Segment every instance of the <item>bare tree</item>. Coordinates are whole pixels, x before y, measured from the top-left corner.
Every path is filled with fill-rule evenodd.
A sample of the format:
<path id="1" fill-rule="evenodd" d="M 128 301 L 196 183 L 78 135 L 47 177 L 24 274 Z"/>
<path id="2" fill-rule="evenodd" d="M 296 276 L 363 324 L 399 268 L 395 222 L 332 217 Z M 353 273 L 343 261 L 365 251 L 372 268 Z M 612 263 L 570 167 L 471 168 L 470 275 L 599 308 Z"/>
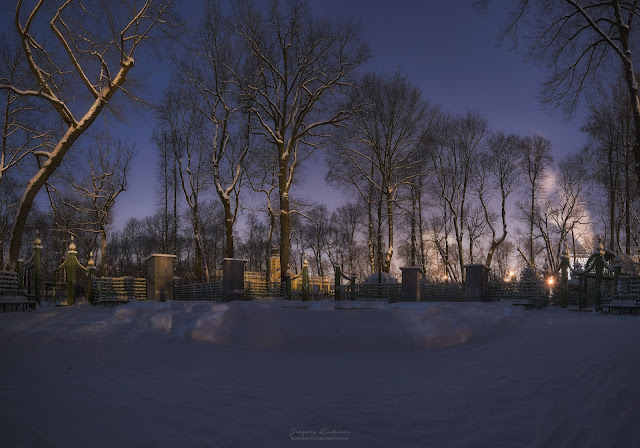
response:
<path id="1" fill-rule="evenodd" d="M 628 103 L 624 101 L 626 86 L 621 82 L 613 83 L 609 88 L 601 87 L 589 100 L 589 112 L 586 123 L 582 129 L 589 137 L 586 158 L 590 153 L 596 180 L 597 179 L 607 191 L 608 211 L 608 235 L 605 239 L 605 243 L 611 251 L 617 246 L 622 249 L 620 242 L 620 230 L 623 219 L 625 230 L 625 253 L 631 253 L 632 231 L 631 227 L 632 203 L 636 195 L 631 174 L 634 158 L 632 151 L 633 142 L 635 137 L 631 110 Z"/>
<path id="2" fill-rule="evenodd" d="M 251 110 L 257 121 L 257 128 L 277 153 L 280 232 L 280 254 L 283 277 L 289 267 L 291 227 L 290 190 L 295 173 L 300 162 L 300 151 L 303 147 L 313 148 L 317 145 L 319 135 L 346 119 L 350 111 L 331 107 L 337 96 L 351 87 L 350 75 L 368 56 L 368 49 L 359 41 L 357 28 L 349 24 L 313 18 L 306 3 L 295 0 L 283 3 L 273 0 L 264 13 L 250 1 L 245 0 L 236 6 L 234 14 L 234 31 L 241 37 L 248 60 L 247 64 L 251 70 L 248 76 L 237 76 L 238 87 L 252 99 Z"/>
<path id="3" fill-rule="evenodd" d="M 63 122 L 63 128 L 52 137 L 51 147 L 37 151 L 40 163 L 37 170 L 25 187 L 13 224 L 7 267 L 13 269 L 18 258 L 25 225 L 35 197 L 61 163 L 64 157 L 77 139 L 88 129 L 110 101 L 115 93 L 122 89 L 134 64 L 134 55 L 140 44 L 149 38 L 154 29 L 166 26 L 165 14 L 168 10 L 170 0 L 158 1 L 148 0 L 134 4 L 122 3 L 115 5 L 104 2 L 75 2 L 68 0 L 56 9 L 43 8 L 44 1 L 38 1 L 30 11 L 23 8 L 23 1 L 17 0 L 15 26 L 29 70 L 29 79 L 22 84 L 4 77 L 0 80 L 0 89 L 12 92 L 17 95 L 30 98 L 42 105 L 46 105 Z M 52 32 L 51 38 L 44 38 L 43 33 L 47 28 Z M 44 17 L 50 10 L 52 15 Z"/>
<path id="4" fill-rule="evenodd" d="M 208 183 L 206 150 L 202 136 L 203 126 L 203 117 L 191 103 L 183 100 L 191 95 L 189 86 L 185 86 L 181 89 L 171 88 L 165 91 L 161 103 L 157 109 L 157 121 L 159 129 L 154 135 L 158 145 L 164 145 L 168 140 L 177 163 L 177 170 L 184 198 L 190 210 L 189 220 L 192 228 L 192 235 L 195 247 L 195 262 L 196 278 L 202 282 L 204 269 L 204 278 L 209 281 L 209 267 L 206 261 L 204 243 L 202 237 L 201 193 L 206 189 Z"/>
<path id="5" fill-rule="evenodd" d="M 472 177 L 477 161 L 477 156 L 482 148 L 487 132 L 487 122 L 485 118 L 474 112 L 469 112 L 465 115 L 457 117 L 447 116 L 442 118 L 427 161 L 435 183 L 434 191 L 436 191 L 445 210 L 445 221 L 449 219 L 455 237 L 458 261 L 461 279 L 465 278 L 464 269 L 465 259 L 463 251 L 465 223 Z M 449 261 L 448 246 L 446 252 L 439 248 L 440 254 L 447 253 L 447 262 Z M 443 224 L 447 229 L 447 222 Z"/>
<path id="6" fill-rule="evenodd" d="M 636 18 L 640 12 L 638 1 L 611 0 L 606 2 L 586 0 L 515 0 L 510 10 L 508 22 L 501 33 L 501 37 L 513 37 L 516 42 L 521 33 L 528 33 L 529 57 L 535 60 L 544 61 L 553 70 L 543 87 L 543 101 L 549 104 L 563 104 L 567 113 L 572 113 L 586 88 L 604 77 L 620 74 L 624 76 L 627 93 L 626 97 L 633 115 L 635 138 L 633 145 L 636 178 L 640 183 L 640 103 L 634 53 L 640 40 L 640 32 Z M 485 7 L 490 0 L 477 1 Z"/>
<path id="7" fill-rule="evenodd" d="M 491 232 L 491 241 L 487 253 L 485 265 L 490 268 L 495 251 L 505 240 L 507 236 L 507 215 L 506 210 L 508 197 L 514 192 L 518 185 L 519 177 L 518 165 L 522 151 L 522 139 L 513 134 L 509 135 L 500 132 L 493 133 L 488 137 L 486 152 L 481 155 L 478 161 L 478 171 L 474 174 L 473 189 L 481 204 L 485 222 Z M 500 202 L 501 231 L 499 237 L 496 227 L 496 214 L 491 211 L 490 204 L 492 193 L 499 190 Z"/>
<path id="8" fill-rule="evenodd" d="M 538 206 L 535 224 L 544 243 L 547 260 L 551 269 L 555 270 L 559 264 L 560 256 L 564 246 L 576 226 L 588 223 L 587 209 L 584 196 L 586 192 L 588 183 L 588 166 L 584 157 L 577 152 L 564 157 L 558 165 L 557 189 Z"/>
<path id="9" fill-rule="evenodd" d="M 213 185 L 223 207 L 225 220 L 226 257 L 234 258 L 234 244 L 233 227 L 236 220 L 239 206 L 239 191 L 243 172 L 244 160 L 250 148 L 251 132 L 249 109 L 251 105 L 251 97 L 239 87 L 237 78 L 245 68 L 241 43 L 222 13 L 220 5 L 207 3 L 204 8 L 202 21 L 193 38 L 186 56 L 180 58 L 176 65 L 180 75 L 180 82 L 193 86 L 189 91 L 192 95 L 186 98 L 204 118 L 205 130 L 203 135 L 209 148 Z"/>
<path id="10" fill-rule="evenodd" d="M 105 274 L 107 266 L 107 229 L 113 218 L 113 208 L 119 195 L 127 189 L 127 178 L 134 152 L 134 147 L 125 142 L 113 138 L 103 132 L 93 136 L 93 141 L 85 151 L 85 157 L 76 161 L 61 173 L 53 177 L 54 183 L 47 182 L 46 188 L 53 211 L 56 224 L 66 232 L 77 236 L 80 232 L 99 236 L 99 256 L 97 265 L 99 273 Z M 93 244 L 89 250 L 94 250 Z M 61 184 L 58 188 L 55 184 Z M 62 215 L 66 212 L 67 216 Z"/>
<path id="11" fill-rule="evenodd" d="M 394 248 L 394 208 L 397 204 L 399 188 L 413 185 L 419 169 L 421 144 L 424 133 L 423 128 L 427 118 L 428 104 L 421 97 L 421 91 L 408 80 L 406 76 L 397 72 L 392 75 L 365 74 L 351 100 L 353 109 L 357 109 L 350 119 L 345 129 L 345 135 L 340 135 L 336 150 L 339 154 L 332 156 L 340 163 L 347 163 L 353 166 L 358 174 L 357 179 L 361 179 L 384 199 L 386 207 L 387 234 L 388 238 L 387 248 L 381 272 L 389 272 Z M 378 222 L 380 223 L 382 210 L 379 210 Z M 379 241 L 378 251 L 383 250 Z M 378 260 L 384 259 L 379 252 Z"/>
<path id="12" fill-rule="evenodd" d="M 553 161 L 551 154 L 551 142 L 543 137 L 535 135 L 536 136 L 524 138 L 522 149 L 522 157 L 520 165 L 522 172 L 522 176 L 525 180 L 523 183 L 522 198 L 528 202 L 518 203 L 518 213 L 521 220 L 527 223 L 529 232 L 528 234 L 527 247 L 528 252 L 526 255 L 519 246 L 518 251 L 529 266 L 535 267 L 535 263 L 536 253 L 534 243 L 534 229 L 536 221 L 536 208 L 538 204 L 538 197 L 542 188 L 543 182 L 547 175 L 547 171 Z"/>

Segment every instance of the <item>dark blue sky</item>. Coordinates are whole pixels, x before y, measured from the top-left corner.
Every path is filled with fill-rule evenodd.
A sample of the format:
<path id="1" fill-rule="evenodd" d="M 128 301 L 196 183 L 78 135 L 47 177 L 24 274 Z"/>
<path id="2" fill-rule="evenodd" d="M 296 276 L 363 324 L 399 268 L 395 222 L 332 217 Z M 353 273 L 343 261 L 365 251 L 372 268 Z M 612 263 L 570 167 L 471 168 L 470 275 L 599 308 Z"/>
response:
<path id="1" fill-rule="evenodd" d="M 537 98 L 541 83 L 547 74 L 546 69 L 523 62 L 523 55 L 509 50 L 511 41 L 498 48 L 496 35 L 504 17 L 504 9 L 509 2 L 501 1 L 494 2 L 488 13 L 483 15 L 473 8 L 471 0 L 447 1 L 324 0 L 310 3 L 317 13 L 332 16 L 350 17 L 361 25 L 362 39 L 371 45 L 373 57 L 365 69 L 380 72 L 406 72 L 412 81 L 422 89 L 424 98 L 450 112 L 461 114 L 472 108 L 488 117 L 490 128 L 524 135 L 539 134 L 551 139 L 556 159 L 583 146 L 586 140 L 579 130 L 585 116 L 580 109 L 573 120 L 565 123 L 560 111 L 551 114 L 542 110 Z M 133 116 L 127 124 L 119 124 L 116 133 L 137 144 L 138 154 L 133 162 L 128 191 L 119 196 L 115 222 L 119 226 L 132 216 L 142 217 L 153 213 L 156 206 L 154 177 L 156 162 L 155 150 L 150 140 L 154 124 L 150 111 L 143 116 Z M 342 194 L 324 183 L 325 168 L 321 154 L 305 176 L 304 183 L 295 195 L 326 204 L 331 209 L 344 201 Z M 150 73 L 148 101 L 156 101 L 168 83 L 169 69 L 162 63 L 145 64 L 143 60 L 134 69 L 137 73 Z M 193 13 L 200 2 L 188 1 L 183 4 Z M 12 15 L 14 5 L 8 8 Z M 6 3 L 1 10 L 7 12 Z"/>

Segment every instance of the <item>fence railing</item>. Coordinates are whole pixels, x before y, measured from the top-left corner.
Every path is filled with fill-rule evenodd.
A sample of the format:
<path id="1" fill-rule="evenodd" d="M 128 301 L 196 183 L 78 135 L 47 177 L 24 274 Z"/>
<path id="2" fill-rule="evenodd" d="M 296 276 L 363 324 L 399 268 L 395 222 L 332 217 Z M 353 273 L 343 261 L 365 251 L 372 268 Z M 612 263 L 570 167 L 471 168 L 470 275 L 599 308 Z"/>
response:
<path id="1" fill-rule="evenodd" d="M 213 300 L 215 301 L 222 300 L 222 281 L 215 281 L 212 282 L 189 284 L 174 286 L 174 300 Z"/>
<path id="2" fill-rule="evenodd" d="M 147 296 L 146 287 L 146 278 L 136 278 L 128 276 L 129 277 L 120 277 L 114 278 L 110 277 L 94 278 L 93 285 L 94 296 L 96 300 L 112 299 L 127 300 L 146 300 Z"/>
<path id="3" fill-rule="evenodd" d="M 245 300 L 256 300 L 279 299 L 285 299 L 286 293 L 286 282 L 271 282 L 256 280 L 251 280 L 249 281 L 245 280 Z"/>
<path id="4" fill-rule="evenodd" d="M 546 293 L 546 289 L 543 282 L 534 280 L 529 281 L 525 280 L 519 281 L 489 281 L 489 296 L 492 301 L 504 301 L 516 303 L 527 303 L 537 307 L 541 307 L 547 299 Z"/>
<path id="5" fill-rule="evenodd" d="M 386 300 L 392 302 L 396 302 L 400 300 L 402 293 L 402 284 L 373 284 L 361 283 L 354 285 L 354 295 L 356 300 Z M 342 297 L 350 297 L 351 291 L 351 285 L 340 285 Z"/>
<path id="6" fill-rule="evenodd" d="M 425 279 L 423 279 L 420 286 L 420 300 L 430 302 L 435 301 L 439 302 L 443 301 L 448 302 L 460 302 L 465 300 L 465 293 L 464 284 L 455 282 L 430 282 Z"/>

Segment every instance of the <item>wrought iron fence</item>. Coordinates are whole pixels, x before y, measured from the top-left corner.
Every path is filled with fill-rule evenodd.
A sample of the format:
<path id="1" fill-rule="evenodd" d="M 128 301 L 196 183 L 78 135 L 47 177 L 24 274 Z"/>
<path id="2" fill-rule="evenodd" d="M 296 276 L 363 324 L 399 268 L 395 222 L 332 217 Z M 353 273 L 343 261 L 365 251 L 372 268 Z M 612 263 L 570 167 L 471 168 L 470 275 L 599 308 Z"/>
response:
<path id="1" fill-rule="evenodd" d="M 283 282 L 266 282 L 268 281 L 253 279 L 255 280 L 245 280 L 245 300 L 262 300 L 285 299 L 286 293 L 286 284 Z"/>
<path id="2" fill-rule="evenodd" d="M 222 281 L 215 281 L 211 282 L 187 284 L 174 286 L 174 300 L 210 300 L 217 301 L 222 300 Z"/>
<path id="3" fill-rule="evenodd" d="M 451 282 L 431 282 L 425 279 L 422 279 L 420 287 L 420 300 L 430 302 L 460 302 L 465 300 L 465 292 L 463 283 Z"/>

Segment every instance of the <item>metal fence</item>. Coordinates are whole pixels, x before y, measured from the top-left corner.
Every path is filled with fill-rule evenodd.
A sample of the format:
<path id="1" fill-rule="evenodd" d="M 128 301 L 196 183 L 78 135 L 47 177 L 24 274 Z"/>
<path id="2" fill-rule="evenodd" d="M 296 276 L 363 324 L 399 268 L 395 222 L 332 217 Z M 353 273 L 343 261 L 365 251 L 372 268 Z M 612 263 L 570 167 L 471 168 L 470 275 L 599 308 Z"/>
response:
<path id="1" fill-rule="evenodd" d="M 245 300 L 261 300 L 280 299 L 284 299 L 286 295 L 286 286 L 284 282 L 269 282 L 257 279 L 249 280 L 245 279 Z"/>
<path id="2" fill-rule="evenodd" d="M 174 300 L 213 300 L 215 301 L 222 300 L 222 281 L 214 281 L 212 282 L 199 283 L 180 285 L 174 286 Z"/>
<path id="3" fill-rule="evenodd" d="M 423 301 L 438 302 L 442 301 L 449 302 L 459 302 L 465 300 L 465 295 L 464 284 L 455 282 L 430 282 L 424 278 L 421 282 L 420 300 Z"/>
<path id="4" fill-rule="evenodd" d="M 358 300 L 384 300 L 392 302 L 395 302 L 400 300 L 402 293 L 402 284 L 377 284 L 359 283 L 361 284 L 354 284 L 353 299 Z M 351 299 L 351 285 L 341 285 L 341 296 L 346 299 Z"/>
<path id="5" fill-rule="evenodd" d="M 124 277 L 102 277 L 93 279 L 94 295 L 96 300 L 107 299 L 134 300 L 147 300 L 146 283 L 146 278 L 136 278 L 129 276 Z"/>
<path id="6" fill-rule="evenodd" d="M 527 280 L 523 281 L 513 281 L 509 282 L 501 281 L 489 281 L 489 298 L 493 301 L 500 301 L 521 304 L 529 304 L 536 307 L 542 307 L 547 299 L 546 290 L 543 281 L 533 280 Z"/>

